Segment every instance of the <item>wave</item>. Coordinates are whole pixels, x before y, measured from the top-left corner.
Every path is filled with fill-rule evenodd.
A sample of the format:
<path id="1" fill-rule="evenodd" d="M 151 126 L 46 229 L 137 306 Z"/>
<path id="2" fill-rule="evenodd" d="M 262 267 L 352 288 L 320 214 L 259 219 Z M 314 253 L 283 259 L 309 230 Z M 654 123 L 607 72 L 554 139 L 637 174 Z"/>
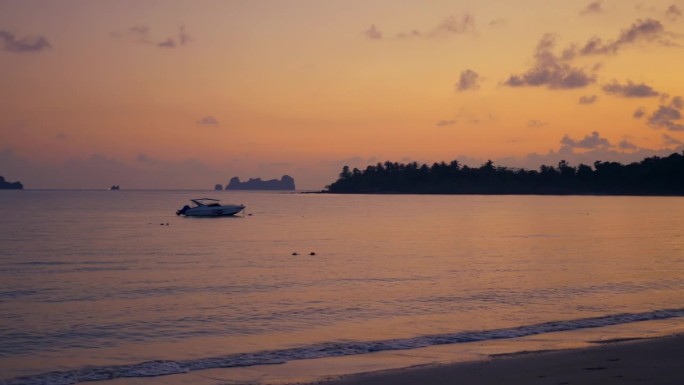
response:
<path id="1" fill-rule="evenodd" d="M 628 313 L 561 321 L 553 321 L 530 325 L 507 328 L 477 331 L 471 331 L 374 341 L 341 341 L 329 342 L 284 349 L 230 355 L 189 360 L 157 360 L 128 365 L 110 366 L 92 366 L 68 371 L 52 372 L 0 381 L 0 385 L 68 385 L 91 381 L 109 380 L 120 378 L 152 377 L 184 373 L 201 370 L 220 368 L 244 367 L 258 365 L 280 364 L 296 360 L 324 358 L 364 354 L 383 351 L 415 349 L 439 345 L 522 337 L 547 333 L 616 325 L 653 320 L 660 320 L 684 316 L 684 308 L 665 309 L 639 313 Z"/>

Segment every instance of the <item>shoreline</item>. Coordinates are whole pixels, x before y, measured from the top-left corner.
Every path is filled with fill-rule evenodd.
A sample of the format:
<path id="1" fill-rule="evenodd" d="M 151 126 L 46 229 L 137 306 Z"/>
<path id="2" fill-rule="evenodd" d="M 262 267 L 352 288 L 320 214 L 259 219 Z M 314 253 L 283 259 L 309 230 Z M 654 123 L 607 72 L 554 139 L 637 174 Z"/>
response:
<path id="1" fill-rule="evenodd" d="M 679 338 L 684 347 L 684 325 L 681 319 L 668 319 L 637 322 L 628 324 L 541 334 L 518 338 L 447 344 L 415 349 L 382 351 L 365 354 L 288 361 L 282 364 L 210 369 L 182 374 L 142 379 L 120 379 L 103 383 L 109 385 L 215 385 L 219 384 L 262 385 L 413 385 L 436 384 L 451 385 L 523 384 L 561 384 L 567 380 L 534 382 L 536 377 L 520 378 L 506 369 L 506 363 L 521 360 L 523 373 L 533 368 L 525 360 L 546 362 L 548 356 L 585 356 L 584 352 L 626 346 L 633 350 L 630 344 L 650 343 L 671 338 Z M 537 368 L 552 372 L 536 374 L 542 379 L 565 374 L 556 367 L 570 359 L 560 357 L 560 361 L 540 364 Z M 618 360 L 603 362 L 599 359 L 587 361 L 580 369 L 587 367 L 594 368 L 620 364 Z M 679 359 L 671 371 L 680 373 L 680 363 L 684 362 L 684 353 L 671 354 Z M 593 383 L 588 379 L 581 379 L 568 384 Z M 478 370 L 486 372 L 484 377 L 478 376 Z M 593 371 L 604 373 L 606 369 L 596 369 Z"/>
<path id="2" fill-rule="evenodd" d="M 518 384 L 522 385 L 551 384 L 619 384 L 635 382 L 664 385 L 681 384 L 683 371 L 681 367 L 684 362 L 684 334 L 680 333 L 661 337 L 643 338 L 630 338 L 613 340 L 597 341 L 591 347 L 545 351 L 524 351 L 506 354 L 493 354 L 482 360 L 462 363 L 423 365 L 400 369 L 393 369 L 333 377 L 312 383 L 316 385 L 419 385 L 424 384 L 471 385 Z"/>
<path id="3" fill-rule="evenodd" d="M 98 385 L 215 385 L 219 384 L 262 385 L 409 385 L 438 384 L 446 385 L 541 384 L 549 385 L 574 384 L 618 384 L 637 382 L 652 384 L 680 384 L 684 359 L 684 325 L 681 318 L 638 322 L 631 324 L 541 334 L 519 338 L 439 345 L 418 349 L 398 350 L 323 358 L 293 360 L 282 363 L 192 370 L 184 372 L 142 376 L 119 376 L 109 379 L 98 379 Z M 23 383 L 17 378 L 8 378 L 8 384 Z"/>

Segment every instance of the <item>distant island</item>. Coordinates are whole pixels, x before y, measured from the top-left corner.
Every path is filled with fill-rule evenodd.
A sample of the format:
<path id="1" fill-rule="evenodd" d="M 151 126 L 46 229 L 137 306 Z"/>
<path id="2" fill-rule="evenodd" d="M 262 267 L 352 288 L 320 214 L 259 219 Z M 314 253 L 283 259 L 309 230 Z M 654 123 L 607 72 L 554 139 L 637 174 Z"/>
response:
<path id="1" fill-rule="evenodd" d="M 595 161 L 592 167 L 584 164 L 574 167 L 563 160 L 556 167 L 543 165 L 537 170 L 529 170 L 495 166 L 491 160 L 475 168 L 462 165 L 456 160 L 449 163 L 435 163 L 430 166 L 426 164 L 386 162 L 368 166 L 365 170 L 352 169 L 345 165 L 337 181 L 327 186 L 324 192 L 333 193 L 428 194 L 525 194 L 558 195 L 684 195 L 684 154 L 674 153 L 667 157 L 651 157 L 626 165 L 615 162 Z"/>
<path id="2" fill-rule="evenodd" d="M 251 178 L 245 182 L 241 182 L 238 177 L 231 178 L 229 184 L 225 188 L 226 192 L 228 190 L 295 190 L 295 182 L 293 178 L 284 174 L 280 180 L 276 179 L 268 180 L 265 181 L 260 178 Z"/>
<path id="3" fill-rule="evenodd" d="M 10 182 L 6 181 L 4 177 L 0 175 L 0 189 L 10 189 L 19 190 L 23 189 L 23 185 L 20 181 L 14 182 Z"/>

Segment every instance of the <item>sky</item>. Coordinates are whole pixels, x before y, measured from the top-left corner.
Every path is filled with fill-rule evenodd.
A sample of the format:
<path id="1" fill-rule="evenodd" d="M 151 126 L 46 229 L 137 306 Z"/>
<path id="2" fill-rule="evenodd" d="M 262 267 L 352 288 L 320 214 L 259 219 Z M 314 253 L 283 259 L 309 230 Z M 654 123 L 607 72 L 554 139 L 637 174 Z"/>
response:
<path id="1" fill-rule="evenodd" d="M 648 1 L 615 0 L 579 1 L 533 0 L 430 0 L 219 0 L 0 0 L 0 175 L 34 189 L 69 188 L 105 189 L 116 183 L 123 189 L 209 189 L 234 177 L 274 179 L 286 174 L 295 178 L 298 189 L 320 189 L 336 180 L 344 164 L 361 169 L 382 161 L 428 163 L 455 160 L 475 168 L 491 158 L 497 165 L 533 169 L 567 160 L 572 166 L 597 160 L 627 162 L 684 151 L 684 0 Z"/>

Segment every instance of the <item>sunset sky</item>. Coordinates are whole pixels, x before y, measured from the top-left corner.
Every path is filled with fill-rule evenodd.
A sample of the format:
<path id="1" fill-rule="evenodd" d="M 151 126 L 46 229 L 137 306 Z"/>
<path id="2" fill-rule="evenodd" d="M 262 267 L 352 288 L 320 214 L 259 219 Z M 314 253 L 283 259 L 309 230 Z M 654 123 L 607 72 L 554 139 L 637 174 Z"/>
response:
<path id="1" fill-rule="evenodd" d="M 601 160 L 628 162 L 684 150 L 684 0 L 620 0 L 586 1 L 524 0 L 433 1 L 413 0 L 247 0 L 243 1 L 115 0 L 0 0 L 0 175 L 31 188 L 104 188 L 117 183 L 123 188 L 212 188 L 215 183 L 226 184 L 231 177 L 272 179 L 291 174 L 300 189 L 319 189 L 336 180 L 343 165 L 361 168 L 383 161 L 431 163 L 456 159 L 474 167 L 489 159 L 500 165 L 533 169 L 565 159 L 573 165 Z"/>

